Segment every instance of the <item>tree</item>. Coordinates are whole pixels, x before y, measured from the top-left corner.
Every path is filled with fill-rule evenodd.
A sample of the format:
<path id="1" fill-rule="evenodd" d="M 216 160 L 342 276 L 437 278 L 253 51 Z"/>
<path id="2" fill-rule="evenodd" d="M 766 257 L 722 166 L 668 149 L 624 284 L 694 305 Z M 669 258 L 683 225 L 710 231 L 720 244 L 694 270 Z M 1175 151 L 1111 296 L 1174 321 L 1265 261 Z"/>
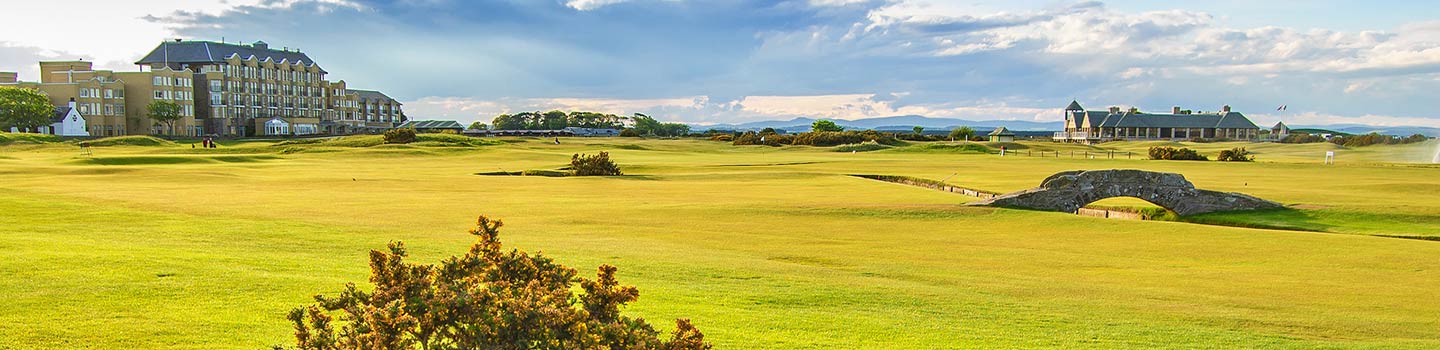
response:
<path id="1" fill-rule="evenodd" d="M 919 135 L 921 135 L 924 129 L 924 127 L 918 126 L 914 126 L 913 128 L 914 134 Z"/>
<path id="2" fill-rule="evenodd" d="M 839 132 L 845 129 L 834 122 L 829 120 L 816 120 L 812 125 L 812 131 L 817 132 Z"/>
<path id="3" fill-rule="evenodd" d="M 488 130 L 488 126 L 484 123 L 479 121 L 476 121 L 469 125 L 468 129 L 475 130 Z"/>
<path id="4" fill-rule="evenodd" d="M 951 130 L 949 136 L 952 142 L 957 138 L 963 140 L 969 140 L 976 133 L 973 129 L 967 126 L 961 126 Z"/>
<path id="5" fill-rule="evenodd" d="M 631 119 L 634 123 L 634 128 L 637 133 L 644 135 L 655 135 L 660 132 L 662 127 L 660 122 L 649 116 L 641 113 L 635 113 Z"/>
<path id="6" fill-rule="evenodd" d="M 163 125 L 167 127 L 167 132 L 170 136 L 174 134 L 174 126 L 175 122 L 181 119 L 181 106 L 173 102 L 161 100 L 156 100 L 151 102 L 147 106 L 147 117 L 157 126 Z"/>
<path id="7" fill-rule="evenodd" d="M 39 127 L 47 125 L 54 112 L 54 108 L 49 102 L 48 98 L 37 90 L 13 87 L 0 87 L 0 129 L 8 129 L 12 126 L 22 132 L 37 131 Z"/>
<path id="8" fill-rule="evenodd" d="M 635 287 L 618 284 L 615 266 L 601 265 L 594 280 L 579 277 L 576 270 L 559 264 L 549 257 L 515 250 L 504 251 L 497 235 L 504 223 L 480 216 L 470 233 L 478 238 L 464 256 L 447 258 L 438 265 L 411 264 L 403 242 L 390 243 L 388 252 L 370 251 L 372 291 L 362 291 L 352 282 L 336 297 L 315 296 L 317 303 L 290 311 L 287 317 L 294 325 L 297 348 L 304 350 L 359 349 L 393 350 L 430 349 L 564 349 L 685 350 L 711 349 L 703 334 L 686 319 L 677 319 L 675 331 L 666 340 L 645 320 L 622 315 L 619 308 L 638 299 L 640 293 Z M 577 283 L 584 294 L 576 296 L 573 286 Z"/>
<path id="9" fill-rule="evenodd" d="M 539 129 L 552 130 L 556 130 L 563 129 L 568 126 L 567 122 L 568 118 L 567 114 L 561 111 L 553 110 L 554 111 L 547 112 L 542 115 Z"/>
<path id="10" fill-rule="evenodd" d="M 491 124 L 495 130 L 516 130 L 525 129 L 525 122 L 519 117 L 507 114 L 503 114 L 494 118 Z"/>

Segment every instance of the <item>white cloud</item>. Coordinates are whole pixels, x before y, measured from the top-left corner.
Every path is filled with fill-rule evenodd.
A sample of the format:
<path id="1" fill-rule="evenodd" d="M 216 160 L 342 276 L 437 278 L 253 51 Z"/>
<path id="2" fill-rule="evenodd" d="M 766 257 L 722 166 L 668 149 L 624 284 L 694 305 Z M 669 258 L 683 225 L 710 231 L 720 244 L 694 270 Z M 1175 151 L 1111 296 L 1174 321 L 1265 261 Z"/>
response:
<path id="1" fill-rule="evenodd" d="M 569 0 L 564 4 L 567 6 L 580 11 L 587 11 L 614 4 L 622 3 L 629 0 Z"/>

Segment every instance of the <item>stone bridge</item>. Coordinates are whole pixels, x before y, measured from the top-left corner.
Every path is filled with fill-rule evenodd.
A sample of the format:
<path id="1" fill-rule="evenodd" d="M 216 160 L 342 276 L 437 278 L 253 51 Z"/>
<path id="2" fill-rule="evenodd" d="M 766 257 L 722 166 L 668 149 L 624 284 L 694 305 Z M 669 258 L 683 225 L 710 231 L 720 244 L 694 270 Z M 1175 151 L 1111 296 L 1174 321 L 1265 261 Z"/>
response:
<path id="1" fill-rule="evenodd" d="M 1133 197 L 1142 199 L 1170 210 L 1180 215 L 1189 215 L 1225 211 L 1282 208 L 1281 204 L 1238 193 L 1230 193 L 1198 189 L 1180 174 L 1132 170 L 1093 170 L 1061 172 L 1046 178 L 1040 187 L 999 196 L 991 199 L 969 204 L 1068 212 L 1075 212 L 1085 205 L 1103 199 L 1115 197 Z"/>

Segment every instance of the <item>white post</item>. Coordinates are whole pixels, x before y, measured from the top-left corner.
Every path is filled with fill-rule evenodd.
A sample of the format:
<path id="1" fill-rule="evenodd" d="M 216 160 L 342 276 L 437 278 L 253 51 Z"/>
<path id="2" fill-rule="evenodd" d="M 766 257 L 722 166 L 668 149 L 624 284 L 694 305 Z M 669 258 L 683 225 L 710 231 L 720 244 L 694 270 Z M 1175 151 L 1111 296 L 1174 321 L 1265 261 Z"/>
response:
<path id="1" fill-rule="evenodd" d="M 1325 157 L 1325 164 L 1329 165 L 1333 165 L 1335 160 L 1335 152 L 1333 151 L 1327 151 Z"/>

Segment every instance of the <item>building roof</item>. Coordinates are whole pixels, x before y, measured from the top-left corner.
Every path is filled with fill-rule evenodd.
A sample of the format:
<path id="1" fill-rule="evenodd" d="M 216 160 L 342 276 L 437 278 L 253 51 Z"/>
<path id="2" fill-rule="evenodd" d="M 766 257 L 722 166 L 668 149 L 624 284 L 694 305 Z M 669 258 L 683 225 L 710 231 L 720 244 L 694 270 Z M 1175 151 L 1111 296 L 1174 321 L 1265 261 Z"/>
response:
<path id="1" fill-rule="evenodd" d="M 1078 101 L 1072 100 L 1072 102 L 1067 106 L 1065 110 L 1083 110 L 1083 106 L 1082 108 Z"/>
<path id="2" fill-rule="evenodd" d="M 135 63 L 139 65 L 171 62 L 178 63 L 220 63 L 233 54 L 243 59 L 253 56 L 258 60 L 262 61 L 268 59 L 277 62 L 283 61 L 291 63 L 300 62 L 308 66 L 312 66 L 316 63 L 305 54 L 298 51 L 278 50 L 270 49 L 261 42 L 257 42 L 260 46 L 202 41 L 167 41 L 162 43 L 141 59 Z"/>
<path id="3" fill-rule="evenodd" d="M 53 123 L 58 122 L 62 122 L 66 116 L 70 113 L 71 109 L 68 105 L 54 108 L 54 113 L 50 121 Z"/>
<path id="4" fill-rule="evenodd" d="M 1014 132 L 1011 132 L 1002 126 L 997 128 L 987 135 L 989 136 L 1015 136 Z"/>
<path id="5" fill-rule="evenodd" d="M 383 93 L 378 91 L 370 90 L 352 89 L 348 89 L 348 90 L 357 94 L 359 99 L 366 100 L 384 100 L 395 101 L 394 99 Z"/>
<path id="6" fill-rule="evenodd" d="M 1276 130 L 1283 129 L 1289 129 L 1289 127 L 1282 122 L 1277 122 L 1277 124 L 1271 128 Z"/>
<path id="7" fill-rule="evenodd" d="M 1127 111 L 1115 113 L 1090 111 L 1086 113 L 1090 119 L 1091 127 L 1122 128 L 1219 128 L 1242 129 L 1258 129 L 1259 127 L 1242 114 L 1237 112 L 1186 114 L 1164 114 L 1134 113 Z"/>
<path id="8" fill-rule="evenodd" d="M 399 126 L 398 128 L 431 129 L 464 129 L 464 126 L 457 122 L 452 120 L 426 120 L 424 121 L 409 121 Z"/>

